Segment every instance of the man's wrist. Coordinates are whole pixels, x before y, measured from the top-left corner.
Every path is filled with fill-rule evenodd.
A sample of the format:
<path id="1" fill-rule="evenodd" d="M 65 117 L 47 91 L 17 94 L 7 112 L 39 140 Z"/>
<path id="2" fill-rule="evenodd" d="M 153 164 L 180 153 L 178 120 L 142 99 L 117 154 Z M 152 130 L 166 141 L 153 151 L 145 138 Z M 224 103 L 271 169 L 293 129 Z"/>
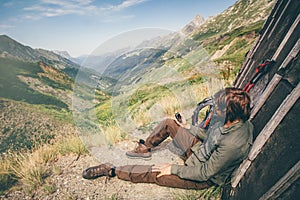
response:
<path id="1" fill-rule="evenodd" d="M 178 165 L 172 164 L 171 167 L 171 174 L 176 175 L 177 175 L 178 169 Z"/>

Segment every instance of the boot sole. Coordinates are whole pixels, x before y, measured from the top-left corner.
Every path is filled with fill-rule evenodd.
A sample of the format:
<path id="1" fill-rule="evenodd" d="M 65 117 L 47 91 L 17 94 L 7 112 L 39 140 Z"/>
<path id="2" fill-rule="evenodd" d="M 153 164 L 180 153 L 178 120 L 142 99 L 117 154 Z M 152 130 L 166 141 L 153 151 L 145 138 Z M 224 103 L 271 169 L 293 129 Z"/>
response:
<path id="1" fill-rule="evenodd" d="M 145 161 L 150 160 L 152 159 L 152 156 L 148 157 L 136 156 L 131 156 L 125 155 L 128 157 L 126 158 L 133 159 L 138 159 L 147 160 Z"/>

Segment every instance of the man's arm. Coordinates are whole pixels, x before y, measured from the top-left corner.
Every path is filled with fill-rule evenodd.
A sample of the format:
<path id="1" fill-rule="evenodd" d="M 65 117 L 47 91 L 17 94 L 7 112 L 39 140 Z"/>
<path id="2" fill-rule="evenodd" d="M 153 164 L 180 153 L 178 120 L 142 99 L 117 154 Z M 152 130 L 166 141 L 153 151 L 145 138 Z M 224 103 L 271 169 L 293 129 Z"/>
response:
<path id="1" fill-rule="evenodd" d="M 207 137 L 206 130 L 203 129 L 192 125 L 189 130 L 190 133 L 198 139 L 201 139 L 199 140 L 204 141 L 206 138 Z"/>
<path id="2" fill-rule="evenodd" d="M 229 166 L 234 162 L 236 161 L 237 157 L 237 150 L 238 149 L 227 146 L 219 146 L 212 154 L 210 158 L 207 161 L 194 166 L 174 165 L 171 166 L 171 174 L 177 175 L 181 178 L 186 179 L 200 181 L 206 181 L 221 171 L 225 169 Z"/>

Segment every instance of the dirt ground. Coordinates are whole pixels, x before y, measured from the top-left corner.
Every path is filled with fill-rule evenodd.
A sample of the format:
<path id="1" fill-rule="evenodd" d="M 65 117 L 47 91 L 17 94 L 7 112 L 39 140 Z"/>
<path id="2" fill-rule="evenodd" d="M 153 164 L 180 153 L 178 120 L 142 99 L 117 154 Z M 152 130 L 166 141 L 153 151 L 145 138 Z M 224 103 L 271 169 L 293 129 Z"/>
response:
<path id="1" fill-rule="evenodd" d="M 53 174 L 45 179 L 45 184 L 44 184 L 30 195 L 19 189 L 1 195 L 0 199 L 82 199 L 127 199 L 129 200 L 142 199 L 146 200 L 151 199 L 176 199 L 176 197 L 181 196 L 189 192 L 188 190 L 178 189 L 163 187 L 153 184 L 145 184 L 141 183 L 137 184 L 121 180 L 117 178 L 109 178 L 103 177 L 93 180 L 87 180 L 82 178 L 81 174 L 84 169 L 91 166 L 106 162 L 110 162 L 117 166 L 123 164 L 145 164 L 172 163 L 178 163 L 182 162 L 177 156 L 168 150 L 168 143 L 161 146 L 161 148 L 154 151 L 151 160 L 131 159 L 126 157 L 125 152 L 134 146 L 134 142 L 126 142 L 110 148 L 103 148 L 98 147 L 92 148 L 90 154 L 80 156 L 79 158 L 75 155 L 61 157 L 51 165 L 56 169 Z"/>

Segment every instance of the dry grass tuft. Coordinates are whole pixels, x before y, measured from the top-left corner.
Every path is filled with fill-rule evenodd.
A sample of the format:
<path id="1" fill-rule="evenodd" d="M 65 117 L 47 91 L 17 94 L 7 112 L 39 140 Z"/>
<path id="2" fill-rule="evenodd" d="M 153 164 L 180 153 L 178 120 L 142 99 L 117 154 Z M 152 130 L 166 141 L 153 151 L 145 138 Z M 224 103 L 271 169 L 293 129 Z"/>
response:
<path id="1" fill-rule="evenodd" d="M 104 128 L 106 129 L 103 129 L 103 132 L 106 138 L 109 142 L 113 144 L 114 143 L 116 143 L 122 141 L 126 138 L 126 133 L 123 132 L 118 126 L 114 125 L 115 126 L 109 126 Z"/>
<path id="2" fill-rule="evenodd" d="M 36 188 L 45 184 L 45 190 L 50 193 L 55 189 L 55 185 L 45 182 L 45 178 L 49 176 L 54 173 L 60 173 L 59 170 L 53 167 L 52 164 L 60 155 L 72 154 L 73 153 L 79 156 L 86 153 L 87 151 L 81 141 L 76 135 L 70 136 L 65 137 L 58 140 L 53 144 L 49 144 L 41 146 L 36 149 L 31 151 L 17 152 L 9 152 L 3 155 L 0 161 L 0 186 L 1 184 L 0 192 L 8 189 L 13 186 L 15 182 L 19 183 L 24 187 L 26 191 L 30 193 Z"/>

